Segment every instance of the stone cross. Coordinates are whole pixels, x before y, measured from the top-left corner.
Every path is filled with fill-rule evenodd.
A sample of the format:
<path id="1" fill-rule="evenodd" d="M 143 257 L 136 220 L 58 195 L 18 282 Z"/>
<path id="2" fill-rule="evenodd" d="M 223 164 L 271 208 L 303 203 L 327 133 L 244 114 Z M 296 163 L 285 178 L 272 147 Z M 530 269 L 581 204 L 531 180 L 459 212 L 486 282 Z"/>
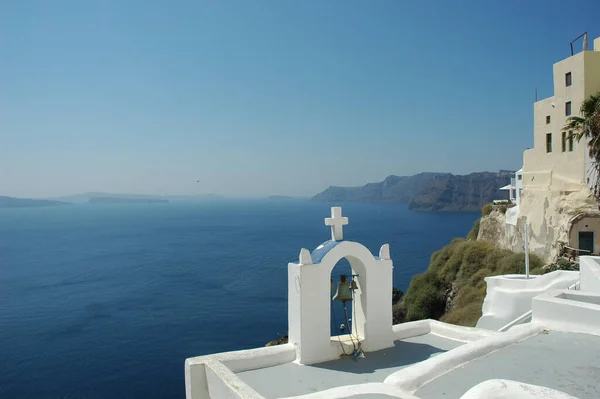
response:
<path id="1" fill-rule="evenodd" d="M 343 240 L 343 225 L 348 225 L 348 217 L 341 217 L 342 207 L 331 207 L 331 218 L 325 218 L 325 225 L 331 226 L 331 233 L 333 241 L 339 241 Z"/>

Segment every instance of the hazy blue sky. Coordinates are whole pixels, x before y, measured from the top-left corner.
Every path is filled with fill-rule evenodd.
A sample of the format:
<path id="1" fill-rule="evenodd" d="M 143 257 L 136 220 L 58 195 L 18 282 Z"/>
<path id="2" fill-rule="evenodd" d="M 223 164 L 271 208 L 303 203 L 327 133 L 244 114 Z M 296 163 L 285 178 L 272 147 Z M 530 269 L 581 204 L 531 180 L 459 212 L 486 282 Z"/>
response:
<path id="1" fill-rule="evenodd" d="M 587 29 L 591 39 L 600 35 L 598 1 L 457 1 L 332 1 L 154 1 L 150 0 L 46 1 L 7 0 L 0 3 L 0 195 L 39 197 L 93 191 L 132 193 L 215 193 L 252 196 L 270 194 L 311 195 L 331 185 L 359 185 L 394 174 L 406 175 L 424 171 L 463 173 L 521 167 L 523 150 L 532 145 L 532 104 L 536 85 L 541 99 L 551 95 L 552 64 L 570 54 L 569 42 Z"/>

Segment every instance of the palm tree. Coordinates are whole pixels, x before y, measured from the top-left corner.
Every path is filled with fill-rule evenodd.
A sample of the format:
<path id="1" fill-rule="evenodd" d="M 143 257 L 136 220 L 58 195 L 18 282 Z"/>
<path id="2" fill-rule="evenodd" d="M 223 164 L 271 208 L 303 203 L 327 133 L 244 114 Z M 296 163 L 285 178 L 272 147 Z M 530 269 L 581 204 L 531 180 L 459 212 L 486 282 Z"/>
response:
<path id="1" fill-rule="evenodd" d="M 595 197 L 600 201 L 600 92 L 598 92 L 582 102 L 580 109 L 580 116 L 572 116 L 567 119 L 567 123 L 561 130 L 567 132 L 572 131 L 578 142 L 584 137 L 589 140 L 588 145 L 590 158 L 593 163 L 593 170 L 587 172 L 595 172 L 593 174 L 595 181 L 593 192 Z"/>

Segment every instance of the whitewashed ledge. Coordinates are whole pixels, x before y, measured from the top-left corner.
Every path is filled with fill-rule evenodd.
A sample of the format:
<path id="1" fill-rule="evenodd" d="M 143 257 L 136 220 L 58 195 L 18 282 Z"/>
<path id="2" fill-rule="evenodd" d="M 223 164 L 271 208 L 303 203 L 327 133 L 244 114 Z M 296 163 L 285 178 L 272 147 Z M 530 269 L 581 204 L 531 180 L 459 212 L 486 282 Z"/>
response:
<path id="1" fill-rule="evenodd" d="M 383 383 L 366 383 L 362 384 L 341 386 L 318 392 L 303 395 L 287 397 L 282 399 L 334 399 L 357 398 L 373 395 L 379 395 L 393 397 L 400 399 L 420 399 L 412 394 L 387 384 Z"/>
<path id="2" fill-rule="evenodd" d="M 186 398 L 214 398 L 225 397 L 242 399 L 264 399 L 264 397 L 243 381 L 236 373 L 275 366 L 297 361 L 295 345 L 289 343 L 275 346 L 220 353 L 186 359 L 185 365 L 186 385 Z M 404 323 L 392 326 L 393 340 L 397 341 L 428 334 L 432 334 L 460 342 L 469 343 L 502 334 L 495 331 L 453 325 L 430 319 Z M 416 397 L 410 392 L 400 387 L 382 383 L 369 383 L 355 386 L 343 386 L 300 396 L 306 399 L 315 399 L 319 398 L 332 399 L 373 394 L 380 394 L 403 399 L 412 399 Z"/>
<path id="3" fill-rule="evenodd" d="M 498 331 L 469 327 L 458 326 L 430 319 L 416 321 L 403 323 L 392 326 L 394 340 L 400 340 L 430 333 L 461 342 L 472 342 L 483 338 L 500 334 Z"/>
<path id="4" fill-rule="evenodd" d="M 578 398 L 556 390 L 540 386 L 510 380 L 498 379 L 491 379 L 483 382 L 469 389 L 460 399 L 505 399 L 509 398 L 528 399 L 578 399 Z"/>
<path id="5" fill-rule="evenodd" d="M 544 330 L 544 326 L 537 324 L 527 324 L 514 327 L 508 332 L 493 334 L 487 337 L 473 341 L 449 351 L 407 367 L 388 376 L 383 382 L 392 385 L 404 391 L 413 393 L 420 387 L 451 370 L 468 362 L 537 334 Z M 460 329 L 465 327 L 454 326 Z"/>
<path id="6" fill-rule="evenodd" d="M 296 358 L 296 351 L 293 344 L 284 344 L 275 346 L 228 352 L 190 358 L 186 359 L 185 364 L 186 398 L 217 398 L 222 397 L 252 399 L 265 399 L 242 380 L 234 374 L 243 371 L 272 366 L 293 362 Z"/>

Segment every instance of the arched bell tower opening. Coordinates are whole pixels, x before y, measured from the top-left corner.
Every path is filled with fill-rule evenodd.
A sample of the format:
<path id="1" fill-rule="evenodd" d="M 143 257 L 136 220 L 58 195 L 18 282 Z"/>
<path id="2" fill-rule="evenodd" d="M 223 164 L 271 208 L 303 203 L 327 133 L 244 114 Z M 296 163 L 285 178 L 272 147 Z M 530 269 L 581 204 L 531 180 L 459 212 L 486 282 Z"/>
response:
<path id="1" fill-rule="evenodd" d="M 358 276 L 353 271 L 348 260 L 343 258 L 336 263 L 331 272 L 331 290 L 330 295 L 331 299 L 330 314 L 331 336 L 340 336 L 352 333 L 353 317 L 352 311 L 355 294 L 358 288 L 357 281 L 354 279 Z"/>
<path id="2" fill-rule="evenodd" d="M 341 344 L 342 337 L 347 344 L 351 344 L 353 339 L 360 340 L 360 349 L 365 352 L 378 350 L 393 346 L 392 323 L 392 262 L 389 255 L 389 246 L 384 243 L 377 258 L 369 250 L 360 243 L 342 240 L 341 226 L 348 223 L 347 218 L 341 218 L 341 208 L 333 207 L 332 217 L 324 220 L 332 229 L 332 239 L 324 242 L 311 252 L 306 249 L 301 250 L 298 263 L 289 263 L 288 268 L 288 301 L 289 341 L 297 347 L 297 362 L 304 364 L 311 364 L 336 359 L 339 355 L 347 352 Z M 345 319 L 342 300 L 333 300 L 337 293 L 339 299 L 346 299 L 346 307 L 349 324 Z M 345 331 L 339 331 L 337 323 L 344 318 Z M 347 275 L 345 283 L 339 280 L 342 274 Z M 338 287 L 347 287 L 345 295 Z"/>

